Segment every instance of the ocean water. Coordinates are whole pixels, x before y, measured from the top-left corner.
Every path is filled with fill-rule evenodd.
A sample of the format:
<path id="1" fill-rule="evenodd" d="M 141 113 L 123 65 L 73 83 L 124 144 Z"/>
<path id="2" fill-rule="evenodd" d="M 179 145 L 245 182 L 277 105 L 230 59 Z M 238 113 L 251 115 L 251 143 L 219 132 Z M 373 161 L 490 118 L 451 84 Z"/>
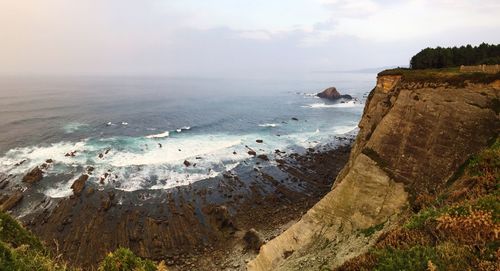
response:
<path id="1" fill-rule="evenodd" d="M 363 73 L 321 74 L 308 79 L 272 80 L 238 80 L 181 78 L 122 78 L 118 77 L 28 78 L 0 77 L 0 172 L 19 176 L 18 180 L 31 169 L 42 164 L 48 159 L 54 160 L 45 171 L 43 185 L 38 186 L 39 192 L 53 198 L 65 197 L 72 194 L 71 185 L 90 166 L 94 168 L 89 180 L 99 186 L 129 191 L 144 189 L 167 189 L 216 176 L 243 163 L 250 163 L 253 158 L 246 153 L 250 149 L 271 156 L 275 149 L 294 151 L 314 146 L 355 129 L 361 116 L 366 95 L 375 84 L 375 75 Z M 343 93 L 357 97 L 357 102 L 334 103 L 315 97 L 314 93 L 334 85 Z M 188 168 L 183 164 L 186 160 L 192 164 Z M 264 143 L 256 143 L 259 138 Z M 72 152 L 75 156 L 66 156 Z"/>

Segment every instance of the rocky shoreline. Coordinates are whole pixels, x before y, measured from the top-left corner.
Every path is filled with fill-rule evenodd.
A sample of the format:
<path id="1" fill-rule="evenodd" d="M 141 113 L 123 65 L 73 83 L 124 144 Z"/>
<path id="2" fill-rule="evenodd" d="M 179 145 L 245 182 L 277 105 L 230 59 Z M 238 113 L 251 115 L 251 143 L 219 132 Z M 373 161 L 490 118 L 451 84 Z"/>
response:
<path id="1" fill-rule="evenodd" d="M 91 183 L 85 184 L 85 174 L 74 185 L 75 195 L 62 199 L 51 199 L 32 192 L 30 186 L 22 193 L 14 194 L 16 203 L 6 201 L 13 213 L 57 254 L 63 252 L 64 258 L 74 265 L 94 267 L 107 253 L 121 246 L 129 248 L 139 256 L 165 262 L 172 270 L 245 270 L 245 264 L 255 256 L 260 245 L 278 235 L 298 219 L 330 190 L 334 179 L 347 161 L 354 138 L 353 134 L 346 137 L 338 137 L 332 142 L 298 153 L 288 154 L 279 150 L 269 157 L 256 156 L 251 163 L 243 163 L 238 167 L 219 176 L 188 185 L 167 190 L 148 190 L 129 192 L 111 189 L 100 190 Z M 15 206 L 20 200 L 23 206 L 33 206 L 34 213 L 22 214 Z M 10 176 L 4 177 L 7 182 Z"/>

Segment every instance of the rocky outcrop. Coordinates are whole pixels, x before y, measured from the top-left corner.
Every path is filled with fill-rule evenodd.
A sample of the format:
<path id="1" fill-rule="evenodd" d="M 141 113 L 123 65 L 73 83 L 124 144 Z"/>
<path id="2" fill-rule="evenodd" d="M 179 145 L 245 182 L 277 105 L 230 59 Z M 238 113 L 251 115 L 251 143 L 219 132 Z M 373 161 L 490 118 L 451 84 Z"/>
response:
<path id="1" fill-rule="evenodd" d="M 342 95 L 337 91 L 335 87 L 331 87 L 326 89 L 322 92 L 317 94 L 318 97 L 327 99 L 336 100 L 340 99 L 351 100 L 353 99 L 352 96 L 348 95 Z"/>
<path id="2" fill-rule="evenodd" d="M 23 196 L 22 192 L 18 191 L 16 191 L 5 200 L 0 206 L 0 211 L 7 211 L 13 208 L 14 207 L 22 200 Z"/>
<path id="3" fill-rule="evenodd" d="M 25 182 L 31 184 L 38 182 L 43 179 L 43 172 L 38 166 L 34 168 L 33 168 L 28 174 L 23 177 L 23 182 Z"/>
<path id="4" fill-rule="evenodd" d="M 259 232 L 252 228 L 253 229 L 248 230 L 243 237 L 244 242 L 245 240 L 246 249 L 258 251 L 264 242 L 264 240 L 262 236 Z"/>
<path id="5" fill-rule="evenodd" d="M 337 177 L 333 189 L 295 224 L 273 240 L 262 246 L 257 257 L 247 265 L 249 270 L 298 270 L 306 265 L 309 270 L 319 270 L 325 267 L 334 268 L 346 260 L 365 252 L 384 229 L 390 228 L 400 212 L 414 206 L 414 198 L 421 193 L 433 194 L 444 188 L 447 182 L 465 161 L 495 138 L 500 130 L 499 111 L 500 88 L 497 80 L 488 83 L 458 82 L 460 78 L 451 76 L 439 79 L 439 83 L 409 80 L 404 74 L 379 75 L 376 88 L 372 90 L 365 107 L 363 116 L 359 124 L 360 129 L 348 163 Z M 383 229 L 368 236 L 359 234 L 360 230 L 375 228 Z"/>
<path id="6" fill-rule="evenodd" d="M 72 184 L 71 188 L 73 189 L 74 195 L 75 195 L 79 196 L 83 190 L 85 186 L 85 184 L 89 177 L 87 174 L 83 174 Z"/>

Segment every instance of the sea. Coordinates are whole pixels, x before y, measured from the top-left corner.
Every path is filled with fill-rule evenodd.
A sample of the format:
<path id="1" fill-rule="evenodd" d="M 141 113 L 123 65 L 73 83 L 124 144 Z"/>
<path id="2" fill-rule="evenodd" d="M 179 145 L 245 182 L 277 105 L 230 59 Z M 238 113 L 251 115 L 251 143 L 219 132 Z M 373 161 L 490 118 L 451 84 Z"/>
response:
<path id="1" fill-rule="evenodd" d="M 255 158 L 247 153 L 250 149 L 270 156 L 278 149 L 290 153 L 313 147 L 355 130 L 361 117 L 367 95 L 375 84 L 375 73 L 325 73 L 303 79 L 217 79 L 195 78 L 127 77 L 0 77 L 0 172 L 21 178 L 32 169 L 45 163 L 43 184 L 37 185 L 38 192 L 52 198 L 62 198 L 72 195 L 71 184 L 82 174 L 93 170 L 88 181 L 98 186 L 127 191 L 169 189 L 220 175 L 244 163 L 251 163 Z M 356 101 L 337 103 L 318 98 L 314 94 L 334 85 L 343 94 L 352 94 Z"/>

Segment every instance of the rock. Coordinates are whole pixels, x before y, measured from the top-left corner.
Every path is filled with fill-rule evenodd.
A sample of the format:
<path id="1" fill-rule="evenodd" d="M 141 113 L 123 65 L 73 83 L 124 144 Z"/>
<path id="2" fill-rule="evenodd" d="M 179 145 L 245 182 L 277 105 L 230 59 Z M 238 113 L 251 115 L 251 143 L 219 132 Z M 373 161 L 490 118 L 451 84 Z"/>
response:
<path id="1" fill-rule="evenodd" d="M 88 188 L 86 193 L 87 197 L 91 195 L 95 192 L 95 189 L 92 187 L 90 187 Z"/>
<path id="2" fill-rule="evenodd" d="M 256 152 L 252 150 L 249 150 L 248 153 L 249 155 L 256 156 Z"/>
<path id="3" fill-rule="evenodd" d="M 213 224 L 220 230 L 230 230 L 228 231 L 233 232 L 236 230 L 236 226 L 235 226 L 231 216 L 227 207 L 223 205 L 219 206 L 218 206 L 211 208 L 208 212 L 208 214 L 211 215 L 212 221 L 213 219 Z"/>
<path id="4" fill-rule="evenodd" d="M 89 174 L 93 172 L 95 169 L 93 166 L 88 166 L 87 169 L 87 171 Z"/>
<path id="5" fill-rule="evenodd" d="M 75 195 L 79 196 L 83 190 L 85 186 L 85 184 L 89 176 L 87 174 L 83 174 L 72 184 L 71 188 L 73 189 L 74 195 Z"/>
<path id="6" fill-rule="evenodd" d="M 29 173 L 23 177 L 23 182 L 29 183 L 32 184 L 41 180 L 42 180 L 43 176 L 43 171 L 38 167 L 34 167 Z"/>
<path id="7" fill-rule="evenodd" d="M 322 92 L 317 94 L 318 97 L 327 99 L 336 100 L 337 100 L 342 98 L 347 100 L 351 100 L 353 99 L 352 96 L 348 95 L 342 95 L 337 91 L 335 87 L 331 87 L 326 89 Z"/>
<path id="8" fill-rule="evenodd" d="M 264 154 L 261 154 L 257 156 L 258 158 L 265 161 L 269 161 L 269 160 L 268 156 Z"/>
<path id="9" fill-rule="evenodd" d="M 10 184 L 10 181 L 6 179 L 5 179 L 1 181 L 0 182 L 0 190 L 4 189 L 6 187 Z"/>
<path id="10" fill-rule="evenodd" d="M 74 157 L 76 155 L 77 151 L 72 151 L 70 152 L 65 154 L 66 157 Z"/>
<path id="11" fill-rule="evenodd" d="M 23 196 L 22 192 L 18 191 L 14 192 L 9 198 L 0 206 L 0 210 L 5 212 L 13 208 L 14 207 L 22 200 Z"/>
<path id="12" fill-rule="evenodd" d="M 53 159 L 48 159 L 47 158 L 46 163 L 50 164 L 48 163 L 53 163 Z"/>
<path id="13" fill-rule="evenodd" d="M 233 155 L 236 155 L 237 154 L 236 151 L 233 151 Z"/>
<path id="14" fill-rule="evenodd" d="M 102 159 L 104 155 L 101 153 L 97 156 Z"/>
<path id="15" fill-rule="evenodd" d="M 186 160 L 183 162 L 186 167 L 188 167 L 192 164 L 188 161 Z"/>
<path id="16" fill-rule="evenodd" d="M 298 121 L 298 118 L 292 117 L 291 120 Z"/>
<path id="17" fill-rule="evenodd" d="M 245 243 L 246 249 L 255 251 L 257 252 L 264 243 L 264 240 L 262 236 L 259 232 L 252 228 L 253 229 L 248 230 L 243 237 L 243 239 Z"/>
<path id="18" fill-rule="evenodd" d="M 263 140 L 259 139 L 257 139 L 256 142 L 259 143 L 263 143 Z"/>
<path id="19" fill-rule="evenodd" d="M 26 163 L 26 159 L 23 159 L 23 160 L 15 164 L 16 167 L 22 165 L 25 161 Z"/>
<path id="20" fill-rule="evenodd" d="M 106 211 L 110 209 L 112 207 L 114 198 L 115 198 L 115 194 L 113 192 L 109 192 L 107 197 L 101 202 L 101 206 L 102 210 Z"/>

